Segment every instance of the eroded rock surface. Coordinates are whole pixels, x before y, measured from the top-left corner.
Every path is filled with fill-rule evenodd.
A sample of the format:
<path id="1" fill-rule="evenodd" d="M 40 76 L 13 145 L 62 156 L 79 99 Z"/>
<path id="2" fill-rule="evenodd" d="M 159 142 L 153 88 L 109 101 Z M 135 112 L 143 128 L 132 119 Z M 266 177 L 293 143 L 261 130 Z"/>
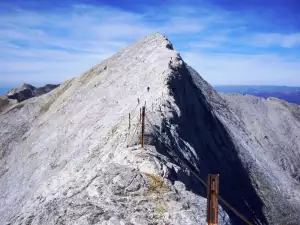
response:
<path id="1" fill-rule="evenodd" d="M 92 178 L 85 180 L 84 185 L 80 188 L 75 185 L 68 187 L 61 192 L 64 197 L 47 200 L 47 196 L 39 196 L 36 201 L 35 207 L 26 210 L 27 212 L 16 218 L 14 223 L 29 224 L 35 225 L 42 224 L 78 224 L 82 225 L 97 224 L 193 224 L 205 224 L 206 203 L 205 199 L 185 190 L 185 185 L 177 181 L 173 186 L 168 180 L 130 168 L 114 164 L 110 164 L 103 168 L 99 168 Z M 221 223 L 228 221 L 229 219 L 220 208 L 221 212 Z"/>
<path id="2" fill-rule="evenodd" d="M 199 74 L 185 63 L 167 38 L 157 33 L 148 36 L 125 48 L 115 55 L 92 68 L 81 76 L 65 82 L 49 93 L 5 108 L 0 115 L 0 224 L 173 224 L 206 224 L 206 190 L 198 178 L 206 181 L 208 173 L 220 173 L 220 194 L 254 224 L 297 224 L 299 220 L 300 201 L 299 184 L 299 132 L 299 108 L 283 102 L 264 102 L 258 99 L 254 105 L 242 97 L 220 96 Z M 220 204 L 219 224 L 244 224 L 226 206 Z M 145 149 L 140 148 L 140 137 L 141 129 L 140 108 L 146 104 Z M 285 152 L 278 152 L 282 146 Z M 266 144 L 269 139 L 272 144 Z"/>

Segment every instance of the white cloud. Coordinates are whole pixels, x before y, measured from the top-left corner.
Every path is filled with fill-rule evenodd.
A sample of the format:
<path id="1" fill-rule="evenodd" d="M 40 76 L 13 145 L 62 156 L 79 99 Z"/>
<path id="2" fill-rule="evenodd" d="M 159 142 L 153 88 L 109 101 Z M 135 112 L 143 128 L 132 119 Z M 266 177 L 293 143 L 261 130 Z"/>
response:
<path id="1" fill-rule="evenodd" d="M 262 47 L 277 46 L 285 47 L 286 48 L 290 48 L 298 46 L 300 46 L 300 33 L 284 34 L 274 33 L 270 33 L 268 34 L 258 34 L 253 37 L 251 41 L 252 44 Z"/>
<path id="2" fill-rule="evenodd" d="M 162 30 L 160 31 L 170 34 L 183 32 L 181 33 L 197 33 L 201 32 L 204 28 L 204 26 L 198 19 L 194 18 L 175 17 L 171 17 L 167 24 L 163 27 L 160 27 L 159 30 Z"/>
<path id="3" fill-rule="evenodd" d="M 215 48 L 219 46 L 219 43 L 206 41 L 202 41 L 200 42 L 192 42 L 188 43 L 188 46 L 192 48 Z"/>
<path id="4" fill-rule="evenodd" d="M 15 11 L 10 11 L 0 15 L 0 85 L 12 83 L 20 83 L 25 81 L 36 83 L 45 80 L 45 82 L 61 82 L 67 78 L 78 75 L 125 46 L 133 42 L 143 36 L 153 32 L 160 31 L 169 34 L 195 33 L 199 32 L 203 29 L 203 25 L 197 20 L 192 21 L 180 16 L 171 16 L 161 21 L 153 21 L 153 13 L 138 13 L 128 12 L 113 8 L 107 7 L 96 7 L 88 5 L 75 5 L 67 10 L 47 11 L 42 14 L 32 11 L 19 9 Z"/>
<path id="5" fill-rule="evenodd" d="M 201 76 L 213 85 L 224 85 L 228 84 L 237 85 L 243 84 L 264 85 L 286 85 L 295 86 L 300 85 L 300 78 L 299 74 L 300 68 L 300 61 L 288 61 L 278 56 L 272 55 L 254 55 L 232 54 L 203 54 L 192 52 L 183 52 L 182 55 L 186 62 L 198 71 L 199 71 Z"/>
<path id="6" fill-rule="evenodd" d="M 285 47 L 292 47 L 299 44 L 299 34 L 284 35 L 276 34 L 262 34 L 249 37 L 247 41 L 241 37 L 230 37 L 231 32 L 241 29 L 239 19 L 232 19 L 227 12 L 211 11 L 204 7 L 196 10 L 190 7 L 169 7 L 165 9 L 160 9 L 161 14 L 152 9 L 148 9 L 141 13 L 127 12 L 120 9 L 107 7 L 96 7 L 88 5 L 75 5 L 67 9 L 46 11 L 41 14 L 37 12 L 19 9 L 13 12 L 9 11 L 0 15 L 0 85 L 27 82 L 35 84 L 40 83 L 56 83 L 80 74 L 114 53 L 143 36 L 153 32 L 159 31 L 168 35 L 178 50 L 185 49 L 182 55 L 184 59 L 201 72 L 208 81 L 214 84 L 291 84 L 300 85 L 298 72 L 300 68 L 298 62 L 290 62 L 284 59 L 270 55 L 253 55 L 255 56 L 220 54 L 198 54 L 198 49 L 222 49 L 223 44 L 229 42 L 259 45 L 263 46 L 278 45 Z"/>
<path id="7" fill-rule="evenodd" d="M 48 57 L 41 57 L 40 59 L 28 60 L 20 60 L 15 63 L 14 61 L 8 62 L 1 62 L 0 65 L 1 70 L 0 75 L 0 82 L 1 86 L 10 86 L 10 84 L 17 85 L 21 83 L 31 83 L 35 85 L 39 84 L 52 83 L 59 83 L 65 80 L 79 75 L 85 72 L 89 68 L 90 68 L 99 62 L 99 58 L 105 59 L 112 55 L 112 53 L 107 55 L 103 54 L 69 55 L 65 52 L 59 52 L 47 52 L 49 53 Z"/>
<path id="8" fill-rule="evenodd" d="M 130 13 L 125 13 L 111 9 L 97 9 L 93 7 L 84 9 L 86 13 L 81 12 L 83 6 L 75 6 L 72 12 L 68 12 L 58 14 L 54 12 L 40 15 L 34 12 L 26 11 L 22 11 L 15 14 L 5 15 L 0 15 L 0 50 L 1 54 L 0 59 L 0 86 L 24 82 L 39 83 L 53 82 L 54 83 L 61 82 L 66 79 L 80 74 L 102 60 L 108 57 L 134 39 L 151 31 L 147 26 L 142 25 L 139 20 L 141 16 Z"/>

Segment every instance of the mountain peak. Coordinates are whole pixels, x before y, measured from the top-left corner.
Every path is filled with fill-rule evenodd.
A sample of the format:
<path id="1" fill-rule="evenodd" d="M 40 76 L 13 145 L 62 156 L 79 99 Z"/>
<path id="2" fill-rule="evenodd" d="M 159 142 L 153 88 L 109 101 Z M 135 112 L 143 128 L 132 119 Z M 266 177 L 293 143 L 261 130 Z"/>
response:
<path id="1" fill-rule="evenodd" d="M 158 32 L 154 32 L 156 33 L 153 33 L 140 39 L 140 42 L 145 42 L 145 43 L 149 41 L 152 42 L 153 40 L 157 40 L 157 42 L 165 42 L 166 46 L 165 44 L 166 48 L 167 48 L 171 50 L 174 50 L 173 47 L 172 43 L 169 40 L 164 34 Z"/>
<path id="2" fill-rule="evenodd" d="M 4 199 L 0 209 L 0 224 L 51 224 L 78 224 L 89 225 L 98 223 L 119 224 L 205 224 L 207 189 L 201 183 L 210 174 L 220 174 L 220 194 L 244 216 L 254 224 L 298 224 L 300 203 L 298 166 L 300 162 L 299 116 L 300 109 L 295 106 L 276 101 L 264 101 L 247 97 L 220 95 L 194 70 L 186 64 L 167 38 L 161 34 L 155 33 L 141 39 L 95 66 L 80 76 L 67 81 L 49 93 L 18 104 L 0 114 L 0 193 Z M 219 224 L 241 224 L 241 219 L 229 210 L 220 206 Z M 141 147 L 142 132 L 145 146 Z M 141 119 L 144 106 L 145 118 Z"/>

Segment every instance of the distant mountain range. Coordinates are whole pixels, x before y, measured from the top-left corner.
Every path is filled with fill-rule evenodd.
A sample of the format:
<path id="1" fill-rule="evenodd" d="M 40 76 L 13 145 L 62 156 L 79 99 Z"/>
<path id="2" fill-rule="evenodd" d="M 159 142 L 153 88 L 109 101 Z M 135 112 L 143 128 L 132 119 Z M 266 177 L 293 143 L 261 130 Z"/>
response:
<path id="1" fill-rule="evenodd" d="M 224 86 L 214 86 L 214 87 L 218 92 L 231 93 L 239 93 L 245 95 L 247 94 L 265 98 L 273 97 L 284 100 L 288 102 L 298 104 L 300 105 L 300 87 L 275 86 L 249 86 L 243 85 L 239 86 L 231 85 L 228 85 Z"/>
<path id="2" fill-rule="evenodd" d="M 5 88 L 0 88 L 0 96 L 5 96 L 10 99 L 15 99 L 19 102 L 23 101 L 27 99 L 45 94 L 49 92 L 59 86 L 59 85 L 48 84 L 42 87 L 36 87 L 32 85 L 23 83 L 20 87 L 11 89 Z"/>
<path id="3" fill-rule="evenodd" d="M 42 87 L 38 87 L 38 88 L 32 85 L 24 83 L 19 87 L 11 90 L 5 95 L 10 99 L 15 99 L 19 102 L 23 101 L 27 99 L 45 94 L 49 92 L 59 86 L 60 85 L 56 85 L 48 84 Z"/>

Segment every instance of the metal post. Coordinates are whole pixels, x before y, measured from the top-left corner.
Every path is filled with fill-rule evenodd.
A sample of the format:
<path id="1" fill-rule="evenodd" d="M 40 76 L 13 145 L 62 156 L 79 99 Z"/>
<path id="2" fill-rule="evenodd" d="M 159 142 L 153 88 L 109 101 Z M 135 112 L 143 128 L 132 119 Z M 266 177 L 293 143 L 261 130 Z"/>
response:
<path id="1" fill-rule="evenodd" d="M 131 119 L 131 116 L 129 112 L 129 131 L 131 127 L 131 121 L 130 123 Z"/>
<path id="2" fill-rule="evenodd" d="M 209 174 L 208 177 L 208 182 L 207 193 L 208 191 L 207 200 L 207 224 L 210 225 L 217 225 L 218 223 L 218 204 L 219 184 L 219 174 Z"/>
<path id="3" fill-rule="evenodd" d="M 144 137 L 145 123 L 145 106 L 143 106 L 142 109 L 142 128 L 141 143 L 141 147 L 144 148 Z"/>
<path id="4" fill-rule="evenodd" d="M 140 108 L 140 117 L 139 121 L 141 122 L 142 115 L 141 111 L 143 110 Z"/>

